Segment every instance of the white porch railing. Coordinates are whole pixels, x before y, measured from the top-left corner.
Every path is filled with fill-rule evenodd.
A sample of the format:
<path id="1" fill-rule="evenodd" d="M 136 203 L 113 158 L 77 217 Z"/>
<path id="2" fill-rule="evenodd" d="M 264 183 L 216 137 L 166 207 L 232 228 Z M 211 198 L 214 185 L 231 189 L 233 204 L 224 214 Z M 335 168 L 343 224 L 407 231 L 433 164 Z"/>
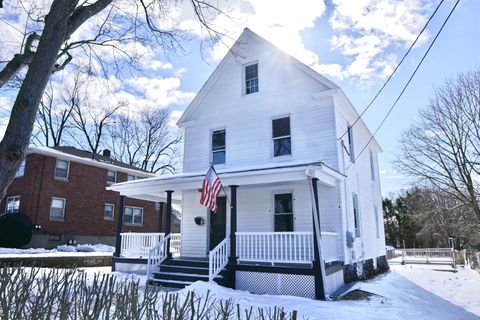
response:
<path id="1" fill-rule="evenodd" d="M 313 232 L 236 232 L 236 245 L 237 258 L 239 262 L 265 262 L 273 264 L 278 263 L 290 263 L 311 264 L 314 258 Z M 339 259 L 337 238 L 339 234 L 331 232 L 322 232 L 322 237 L 323 257 L 326 262 L 337 260 Z"/>
<path id="2" fill-rule="evenodd" d="M 170 244 L 170 251 L 172 254 L 173 255 L 180 255 L 181 243 L 181 233 L 173 233 L 172 235 L 171 233 Z"/>
<path id="3" fill-rule="evenodd" d="M 259 233 L 245 232 L 237 232 L 236 237 L 238 261 L 251 261 L 275 263 L 311 263 L 313 259 L 313 236 L 311 232 L 263 232 Z"/>
<path id="4" fill-rule="evenodd" d="M 163 239 L 150 249 L 148 253 L 147 270 L 147 279 L 150 279 L 153 271 L 155 267 L 159 266 L 167 257 L 167 246 L 169 241 L 168 241 L 171 237 L 172 235 L 170 234 L 164 237 L 163 238 Z"/>
<path id="5" fill-rule="evenodd" d="M 146 257 L 148 254 L 150 249 L 160 242 L 164 237 L 164 233 L 134 233 L 129 232 L 125 233 L 121 233 L 121 250 L 120 255 L 123 257 Z"/>
<path id="6" fill-rule="evenodd" d="M 209 282 L 212 282 L 215 277 L 223 270 L 228 263 L 229 251 L 230 237 L 228 234 L 225 239 L 217 245 L 214 249 L 210 251 L 209 256 Z"/>

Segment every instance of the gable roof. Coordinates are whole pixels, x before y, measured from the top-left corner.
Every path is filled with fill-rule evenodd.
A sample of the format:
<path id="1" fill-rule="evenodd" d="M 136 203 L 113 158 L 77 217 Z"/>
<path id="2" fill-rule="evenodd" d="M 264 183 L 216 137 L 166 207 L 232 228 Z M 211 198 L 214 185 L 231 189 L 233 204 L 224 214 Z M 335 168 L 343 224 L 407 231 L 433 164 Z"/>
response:
<path id="1" fill-rule="evenodd" d="M 228 63 L 232 60 L 234 56 L 239 54 L 234 52 L 236 47 L 246 38 L 253 39 L 267 46 L 278 53 L 283 55 L 292 62 L 292 64 L 319 82 L 327 88 L 327 90 L 336 89 L 340 89 L 337 85 L 322 75 L 312 69 L 297 59 L 287 54 L 271 43 L 246 27 L 244 30 L 215 69 L 177 122 L 177 126 L 182 127 L 187 123 L 191 114 L 196 110 L 215 83 L 222 75 Z"/>
<path id="2" fill-rule="evenodd" d="M 102 155 L 98 154 L 93 155 L 93 153 L 75 148 L 70 146 L 57 146 L 53 147 L 30 147 L 27 152 L 28 154 L 35 153 L 62 159 L 98 167 L 109 169 L 143 177 L 153 177 L 157 175 L 128 164 L 124 163 Z"/>
<path id="3" fill-rule="evenodd" d="M 264 38 L 247 28 L 245 28 L 241 34 L 215 69 L 177 122 L 177 126 L 181 127 L 185 127 L 189 121 L 190 117 L 201 104 L 216 82 L 221 76 L 225 70 L 227 65 L 237 53 L 234 52 L 234 48 L 245 38 L 253 39 L 257 41 L 282 55 L 298 68 L 326 87 L 326 91 L 334 94 L 343 101 L 343 105 L 347 107 L 349 113 L 356 115 L 356 119 L 359 115 L 358 112 L 340 87 L 330 80 L 302 62 L 280 49 Z M 365 129 L 371 137 L 372 134 L 361 118 L 358 122 L 364 131 Z M 372 142 L 381 153 L 382 150 L 378 142 L 373 136 Z"/>

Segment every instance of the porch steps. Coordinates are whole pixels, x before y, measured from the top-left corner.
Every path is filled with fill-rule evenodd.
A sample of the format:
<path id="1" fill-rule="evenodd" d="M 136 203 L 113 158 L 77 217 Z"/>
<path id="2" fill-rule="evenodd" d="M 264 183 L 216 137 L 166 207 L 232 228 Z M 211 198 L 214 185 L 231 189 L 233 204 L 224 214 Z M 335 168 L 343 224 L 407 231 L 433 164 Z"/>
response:
<path id="1" fill-rule="evenodd" d="M 166 287 L 183 288 L 196 281 L 208 281 L 209 267 L 209 263 L 207 259 L 181 258 L 177 258 L 173 259 L 167 259 L 160 265 L 157 271 L 153 272 L 152 276 L 149 280 L 149 284 Z M 213 280 L 216 282 L 221 284 L 225 279 L 226 270 L 224 270 Z"/>

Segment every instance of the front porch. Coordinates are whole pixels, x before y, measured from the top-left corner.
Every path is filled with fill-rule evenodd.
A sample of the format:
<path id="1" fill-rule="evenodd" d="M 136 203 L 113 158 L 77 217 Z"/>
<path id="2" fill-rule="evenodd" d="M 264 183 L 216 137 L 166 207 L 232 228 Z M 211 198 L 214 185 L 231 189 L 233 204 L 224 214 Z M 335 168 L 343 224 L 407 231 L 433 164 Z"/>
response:
<path id="1" fill-rule="evenodd" d="M 198 203 L 203 175 L 180 175 L 129 182 L 111 186 L 112 190 L 118 191 L 124 196 L 148 200 L 165 201 L 167 218 L 170 217 L 172 202 L 182 203 L 182 216 L 181 235 L 171 235 L 168 219 L 163 234 L 119 234 L 115 257 L 123 262 L 129 259 L 143 260 L 150 283 L 166 284 L 186 285 L 195 279 L 193 274 L 206 281 L 215 281 L 231 287 L 247 289 L 258 284 L 253 279 L 261 279 L 260 283 L 270 281 L 277 283 L 272 290 L 265 292 L 286 294 L 303 281 L 310 291 L 302 295 L 320 299 L 325 296 L 324 283 L 327 276 L 326 269 L 335 263 L 344 265 L 342 213 L 338 205 L 339 183 L 343 176 L 319 163 L 306 165 L 294 165 L 272 168 L 260 168 L 219 174 L 225 188 L 217 202 L 218 212 L 212 213 Z M 167 282 L 172 277 L 177 278 L 177 282 Z"/>

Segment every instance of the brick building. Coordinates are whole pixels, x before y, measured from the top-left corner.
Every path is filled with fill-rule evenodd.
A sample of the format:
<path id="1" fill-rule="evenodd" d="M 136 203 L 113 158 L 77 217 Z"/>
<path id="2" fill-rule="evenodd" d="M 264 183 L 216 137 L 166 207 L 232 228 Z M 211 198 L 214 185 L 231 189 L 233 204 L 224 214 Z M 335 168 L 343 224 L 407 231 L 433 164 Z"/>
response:
<path id="1" fill-rule="evenodd" d="M 92 160 L 92 153 L 69 147 L 39 148 L 30 148 L 25 161 L 17 174 L 0 206 L 5 213 L 19 212 L 29 216 L 33 223 L 42 227 L 34 232 L 30 246 L 35 247 L 54 247 L 74 238 L 78 243 L 102 243 L 114 245 L 117 228 L 119 197 L 117 192 L 105 190 L 108 185 L 119 182 L 156 176 L 132 166 L 111 159 L 109 151 L 105 150 L 103 155 L 96 155 Z M 160 223 L 160 217 L 166 216 L 160 213 L 160 203 L 127 198 L 125 204 L 123 232 L 160 232 L 165 222 Z M 179 228 L 178 218 L 172 218 L 173 229 Z"/>

